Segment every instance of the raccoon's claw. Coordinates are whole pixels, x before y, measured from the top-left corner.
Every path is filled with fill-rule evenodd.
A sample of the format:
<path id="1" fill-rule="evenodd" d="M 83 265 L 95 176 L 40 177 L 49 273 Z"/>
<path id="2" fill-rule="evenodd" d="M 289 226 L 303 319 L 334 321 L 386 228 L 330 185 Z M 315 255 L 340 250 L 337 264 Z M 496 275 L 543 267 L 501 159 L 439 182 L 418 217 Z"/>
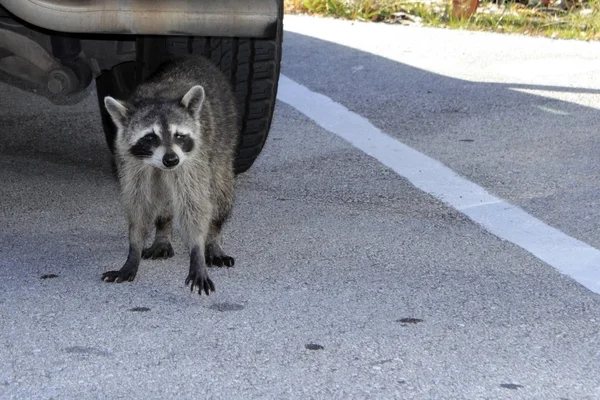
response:
<path id="1" fill-rule="evenodd" d="M 158 242 L 160 243 L 154 243 L 148 248 L 147 248 L 142 251 L 142 258 L 145 259 L 151 258 L 152 259 L 166 259 L 170 258 L 174 256 L 174 251 L 171 243 Z"/>
<path id="2" fill-rule="evenodd" d="M 235 263 L 235 259 L 232 257 L 226 255 L 220 256 L 210 256 L 210 255 L 206 257 L 206 262 L 207 266 L 211 266 L 222 267 L 224 266 L 229 267 L 233 267 Z"/>
<path id="3" fill-rule="evenodd" d="M 229 256 L 225 254 L 221 247 L 217 244 L 208 245 L 205 251 L 205 261 L 208 267 L 213 266 L 220 267 L 224 266 L 229 267 L 233 267 L 235 263 L 234 258 Z"/>
<path id="4" fill-rule="evenodd" d="M 185 282 L 186 286 L 191 282 L 190 289 L 192 293 L 197 285 L 199 295 L 201 295 L 204 289 L 205 294 L 209 296 L 209 292 L 215 292 L 215 287 L 212 281 L 206 274 L 202 274 L 198 272 L 190 272 Z"/>
<path id="5" fill-rule="evenodd" d="M 106 282 L 113 282 L 120 283 L 125 281 L 129 281 L 129 282 L 133 281 L 136 275 L 136 271 L 127 270 L 123 271 L 122 269 L 118 271 L 108 271 L 102 274 L 102 280 Z"/>

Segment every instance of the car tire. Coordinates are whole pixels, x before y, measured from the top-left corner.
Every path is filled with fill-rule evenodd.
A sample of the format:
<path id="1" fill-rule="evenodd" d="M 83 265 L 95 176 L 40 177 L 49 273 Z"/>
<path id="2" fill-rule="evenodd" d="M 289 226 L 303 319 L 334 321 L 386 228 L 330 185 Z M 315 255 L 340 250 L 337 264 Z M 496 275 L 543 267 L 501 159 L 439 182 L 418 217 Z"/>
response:
<path id="1" fill-rule="evenodd" d="M 120 64 L 104 72 L 96 80 L 97 90 L 103 125 L 109 147 L 113 152 L 116 129 L 104 106 L 104 96 L 109 95 L 118 98 L 127 98 L 134 85 L 159 65 L 157 61 L 189 54 L 202 55 L 214 62 L 231 81 L 239 113 L 238 127 L 241 135 L 235 161 L 235 170 L 238 174 L 247 171 L 253 164 L 261 152 L 268 136 L 275 107 L 281 60 L 283 32 L 283 8 L 281 4 L 275 37 L 268 39 L 246 38 L 204 37 L 167 37 L 147 39 L 145 47 L 153 51 L 140 51 L 138 61 Z M 145 69 L 141 76 L 135 72 L 140 70 L 140 65 Z M 148 40 L 152 41 L 149 46 Z"/>
<path id="2" fill-rule="evenodd" d="M 118 99 L 127 99 L 135 86 L 136 66 L 136 62 L 126 62 L 118 65 L 109 70 L 103 71 L 101 75 L 96 78 L 96 89 L 99 105 L 102 124 L 108 146 L 111 152 L 114 153 L 116 133 L 116 127 L 106 109 L 104 103 L 104 98 L 109 95 Z"/>

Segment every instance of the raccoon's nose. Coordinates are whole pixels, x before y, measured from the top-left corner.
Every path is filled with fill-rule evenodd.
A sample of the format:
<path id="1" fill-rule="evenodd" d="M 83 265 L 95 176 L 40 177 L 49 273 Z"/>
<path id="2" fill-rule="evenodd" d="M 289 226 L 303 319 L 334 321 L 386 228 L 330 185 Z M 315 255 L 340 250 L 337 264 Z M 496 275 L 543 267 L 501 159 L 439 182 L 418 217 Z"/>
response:
<path id="1" fill-rule="evenodd" d="M 176 153 L 166 153 L 163 157 L 162 161 L 165 166 L 169 168 L 176 166 L 179 162 L 179 158 Z"/>

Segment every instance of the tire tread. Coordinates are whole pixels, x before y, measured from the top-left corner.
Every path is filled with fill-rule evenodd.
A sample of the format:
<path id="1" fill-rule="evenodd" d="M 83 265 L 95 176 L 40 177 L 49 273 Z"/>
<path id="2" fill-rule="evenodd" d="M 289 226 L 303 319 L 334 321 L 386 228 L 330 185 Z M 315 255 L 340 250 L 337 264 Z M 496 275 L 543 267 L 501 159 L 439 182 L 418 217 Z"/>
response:
<path id="1" fill-rule="evenodd" d="M 187 54 L 201 54 L 207 57 L 221 69 L 230 79 L 240 117 L 238 123 L 240 131 L 240 138 L 235 165 L 236 173 L 242 173 L 249 169 L 260 153 L 265 143 L 269 132 L 276 100 L 277 84 L 279 77 L 279 65 L 281 53 L 281 36 L 274 39 L 229 38 L 179 37 L 168 38 L 167 48 L 170 53 L 176 56 Z"/>

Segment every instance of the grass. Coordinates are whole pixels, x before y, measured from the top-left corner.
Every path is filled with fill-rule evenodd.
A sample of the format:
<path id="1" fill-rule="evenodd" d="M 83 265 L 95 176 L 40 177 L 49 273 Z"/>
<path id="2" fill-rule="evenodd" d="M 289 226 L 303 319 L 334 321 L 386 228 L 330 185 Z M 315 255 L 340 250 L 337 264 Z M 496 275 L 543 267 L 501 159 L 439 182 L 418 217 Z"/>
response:
<path id="1" fill-rule="evenodd" d="M 593 40 L 600 39 L 600 0 L 590 0 L 583 3 L 579 0 L 571 0 L 570 4 L 565 0 L 548 7 L 541 5 L 527 5 L 511 0 L 499 5 L 485 0 L 481 0 L 477 12 L 468 19 L 452 18 L 452 7 L 451 0 L 290 0 L 285 0 L 286 13 L 301 13 L 364 21 L 393 22 L 411 21 L 429 26 L 457 29 L 492 31 L 552 37 L 566 39 Z"/>

